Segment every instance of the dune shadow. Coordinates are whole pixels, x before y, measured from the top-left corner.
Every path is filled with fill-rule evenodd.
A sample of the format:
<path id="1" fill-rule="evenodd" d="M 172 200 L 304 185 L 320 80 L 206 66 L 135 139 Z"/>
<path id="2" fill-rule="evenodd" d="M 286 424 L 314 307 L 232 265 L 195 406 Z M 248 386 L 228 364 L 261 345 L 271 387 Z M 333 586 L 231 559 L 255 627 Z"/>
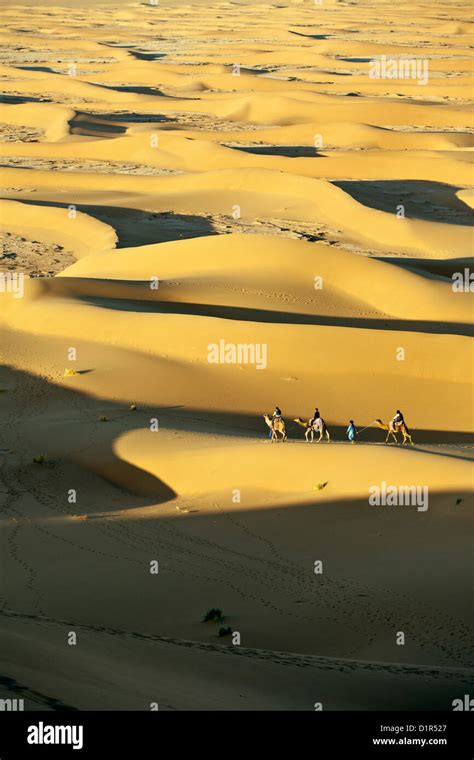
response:
<path id="1" fill-rule="evenodd" d="M 83 117 L 85 121 L 97 119 L 99 121 L 104 121 L 119 122 L 126 125 L 140 123 L 175 123 L 176 119 L 167 116 L 163 114 L 145 114 L 122 112 L 112 113 L 114 112 L 95 112 L 77 111 L 75 116 L 70 123 L 77 121 L 81 125 Z M 122 129 L 125 133 L 126 128 Z M 81 116 L 81 119 L 76 118 Z M 91 123 L 98 123 L 93 121 Z"/>
<path id="2" fill-rule="evenodd" d="M 182 214 L 171 212 L 148 212 L 137 209 L 122 207 L 82 204 L 76 204 L 77 210 L 114 228 L 118 237 L 117 248 L 132 247 L 192 238 L 216 235 L 217 233 L 210 219 L 206 217 L 192 214 Z M 68 204 L 55 201 L 46 201 L 22 199 L 22 202 L 40 206 L 63 208 L 68 209 Z"/>
<path id="3" fill-rule="evenodd" d="M 21 65 L 23 66 L 14 67 L 21 69 L 21 70 L 42 72 L 52 74 L 58 74 L 58 71 L 55 71 L 52 67 L 44 66 L 25 66 Z"/>
<path id="4" fill-rule="evenodd" d="M 122 708 L 130 690 L 130 709 L 143 709 L 130 673 L 142 673 L 145 665 L 153 682 L 161 683 L 167 658 L 172 669 L 173 702 L 184 709 L 210 674 L 227 688 L 211 689 L 212 709 L 235 709 L 225 695 L 238 678 L 238 692 L 256 689 L 261 710 L 270 687 L 282 694 L 281 709 L 308 710 L 317 683 L 336 732 L 344 709 L 424 712 L 451 710 L 452 701 L 467 691 L 472 675 L 470 646 L 471 607 L 466 602 L 472 590 L 468 509 L 455 505 L 456 493 L 442 492 L 431 497 L 428 512 L 418 512 L 416 503 L 404 506 L 371 505 L 361 493 L 356 498 L 329 498 L 316 490 L 305 504 L 293 497 L 265 509 L 246 503 L 243 508 L 202 511 L 177 521 L 176 516 L 153 512 L 151 520 L 93 521 L 93 528 L 71 531 L 55 564 L 68 593 L 58 593 L 58 584 L 47 573 L 38 573 L 35 587 L 54 600 L 41 611 L 31 606 L 12 609 L 8 603 L 2 611 L 2 629 L 9 625 L 18 642 L 18 658 L 30 653 L 29 638 L 37 642 L 38 625 L 43 626 L 45 641 L 64 641 L 68 631 L 79 631 L 81 653 L 74 690 L 64 687 L 62 663 L 52 658 L 44 678 L 37 673 L 34 692 L 43 709 L 79 702 L 81 709 L 97 709 L 96 684 L 98 681 L 101 705 L 106 698 L 110 710 Z M 252 619 L 252 629 L 240 649 L 217 637 L 216 630 L 200 624 L 207 608 L 217 602 L 233 627 Z M 117 692 L 117 677 L 108 683 L 97 675 L 97 667 L 119 662 L 125 674 L 120 698 L 122 707 L 116 708 L 112 697 Z M 160 562 L 161 595 L 143 579 L 156 548 Z M 82 554 L 76 563 L 76 542 L 118 555 L 106 564 L 95 555 Z M 26 699 L 32 691 L 13 679 L 0 679 L 0 687 Z M 401 621 L 410 620 L 406 647 L 392 644 Z M 53 678 L 55 699 L 44 696 L 46 680 Z M 32 565 L 45 540 L 38 534 Z M 321 558 L 321 574 L 315 574 L 315 559 Z M 189 634 L 189 619 L 200 622 Z M 227 669 L 228 657 L 238 657 Z"/>
<path id="5" fill-rule="evenodd" d="M 169 97 L 159 89 L 151 86 L 114 85 L 108 85 L 95 83 L 95 86 L 114 91 L 119 92 L 165 97 Z"/>
<path id="6" fill-rule="evenodd" d="M 307 34 L 300 32 L 295 31 L 293 30 L 289 30 L 290 34 L 310 39 L 319 40 L 324 40 L 332 38 L 333 35 L 323 34 Z"/>
<path id="7" fill-rule="evenodd" d="M 332 76 L 339 77 L 349 77 L 353 75 L 349 72 L 339 71 L 325 69 L 324 68 L 323 73 L 328 74 Z"/>
<path id="8" fill-rule="evenodd" d="M 81 418 L 84 423 L 97 423 L 100 434 L 97 439 L 98 448 L 106 454 L 110 474 L 114 474 L 115 483 L 117 464 L 124 465 L 113 453 L 113 442 L 120 436 L 148 425 L 151 413 L 159 419 L 160 428 L 238 438 L 248 438 L 268 441 L 268 429 L 262 417 L 263 413 L 272 411 L 275 399 L 269 398 L 267 407 L 254 414 L 236 411 L 214 410 L 189 406 L 184 398 L 182 404 L 175 405 L 151 404 L 138 404 L 136 411 L 131 411 L 127 404 L 88 396 L 85 391 L 52 384 L 42 378 L 2 365 L 0 369 L 0 385 L 9 392 L 0 396 L 6 406 L 11 404 L 11 397 L 27 382 L 30 397 L 48 398 L 53 418 L 61 415 L 66 418 L 65 409 L 70 408 L 73 415 L 77 418 L 77 406 L 81 403 Z M 472 434 L 467 431 L 444 431 L 437 429 L 423 429 L 413 428 L 408 421 L 415 446 L 402 446 L 408 451 L 421 451 L 420 446 L 436 447 L 428 452 L 455 459 L 472 459 L 474 455 L 474 442 Z M 295 408 L 291 410 L 282 409 L 287 428 L 289 443 L 300 443 L 305 446 L 312 445 L 316 452 L 321 446 L 348 445 L 345 426 L 331 424 L 331 410 L 322 410 L 331 434 L 331 443 L 307 444 L 304 438 L 304 430 L 292 419 L 298 415 L 305 419 L 312 410 L 299 409 L 295 401 Z M 144 485 L 142 492 L 157 494 L 165 500 L 173 498 L 172 488 L 136 467 L 137 472 L 128 471 L 127 482 L 138 482 L 143 475 Z M 384 445 L 386 432 L 374 426 L 370 420 L 355 419 L 359 430 L 369 424 L 368 430 L 362 431 L 356 445 Z M 373 417 L 387 420 L 390 412 L 374 408 Z M 106 414 L 107 422 L 99 423 L 99 416 Z M 458 450 L 457 445 L 467 447 Z"/>
<path id="9" fill-rule="evenodd" d="M 203 433 L 244 438 L 257 438 L 267 442 L 269 430 L 261 414 L 245 414 L 238 412 L 217 411 L 183 406 L 181 409 L 155 408 L 166 428 L 168 419 L 173 429 L 185 431 L 191 430 Z M 414 446 L 401 445 L 402 438 L 399 434 L 399 444 L 387 444 L 388 448 L 402 448 L 408 451 L 423 451 L 419 446 L 437 447 L 436 450 L 429 449 L 428 453 L 436 453 L 440 456 L 458 459 L 472 460 L 474 456 L 474 437 L 469 431 L 449 431 L 418 429 L 410 427 L 410 432 L 414 441 Z M 284 414 L 289 441 L 307 446 L 311 445 L 316 452 L 321 447 L 337 445 L 352 446 L 347 439 L 345 426 L 331 424 L 330 413 L 325 415 L 331 437 L 331 443 L 324 442 L 309 444 L 305 441 L 303 428 L 293 421 L 293 414 Z M 385 446 L 386 432 L 374 426 L 368 421 L 359 424 L 359 430 L 368 424 L 372 425 L 363 432 L 354 446 Z M 270 413 L 273 399 L 269 399 L 268 410 Z M 305 419 L 305 410 L 299 409 L 300 415 Z M 466 449 L 457 449 L 458 445 L 468 446 Z M 379 410 L 375 411 L 374 417 L 379 415 Z M 388 414 L 382 413 L 382 417 L 388 418 Z"/>
<path id="10" fill-rule="evenodd" d="M 456 225 L 472 226 L 472 212 L 455 194 L 459 188 L 446 183 L 421 180 L 347 180 L 343 181 L 334 181 L 333 184 L 342 189 L 357 201 L 368 207 L 396 215 L 401 204 L 405 218 L 439 222 Z"/>
<path id="11" fill-rule="evenodd" d="M 168 53 L 150 52 L 143 52 L 139 51 L 129 50 L 129 53 L 136 58 L 140 60 L 149 61 L 154 61 L 159 60 L 166 57 Z"/>
<path id="12" fill-rule="evenodd" d="M 369 63 L 373 59 L 370 57 L 348 57 L 336 56 L 336 60 L 353 63 Z"/>
<path id="13" fill-rule="evenodd" d="M 89 463 L 88 468 L 97 473 L 99 477 L 129 494 L 152 498 L 154 504 L 162 504 L 172 500 L 177 497 L 177 493 L 160 478 L 116 456 L 112 455 L 107 461 L 102 461 L 99 467 Z M 101 506 L 100 511 L 104 511 Z"/>
<path id="14" fill-rule="evenodd" d="M 241 74 L 255 75 L 259 75 L 270 74 L 274 73 L 274 68 L 268 68 L 262 65 L 261 67 L 248 67 L 250 66 L 240 67 Z"/>
<path id="15" fill-rule="evenodd" d="M 84 206 L 82 209 L 78 206 L 80 210 L 114 227 L 118 238 L 117 248 L 130 247 L 215 235 L 216 232 L 210 220 L 205 217 L 191 214 L 181 214 L 170 212 L 146 212 L 134 209 L 113 207 Z"/>
<path id="16" fill-rule="evenodd" d="M 268 155 L 292 158 L 305 157 L 321 157 L 318 152 L 317 149 L 310 146 L 279 146 L 275 145 L 255 146 L 243 146 L 234 145 L 230 146 L 225 146 L 236 150 L 251 154 L 260 155 Z"/>
<path id="17" fill-rule="evenodd" d="M 97 136 L 100 137 L 103 132 L 119 135 L 127 133 L 127 128 L 128 127 L 116 124 L 104 124 L 100 121 L 86 118 L 82 115 L 76 114 L 73 118 L 68 121 L 69 128 L 71 134 L 81 134 L 84 132 L 97 132 Z"/>
<path id="18" fill-rule="evenodd" d="M 22 464 L 23 469 L 27 467 L 44 469 L 56 468 L 58 461 L 73 469 L 78 466 L 83 467 L 86 460 L 86 468 L 132 497 L 137 495 L 153 499 L 153 504 L 160 504 L 174 499 L 177 495 L 175 491 L 157 476 L 118 457 L 114 449 L 115 442 L 119 436 L 143 426 L 142 417 L 133 412 L 123 404 L 89 397 L 80 391 L 51 384 L 42 378 L 4 365 L 0 369 L 0 377 L 3 385 L 7 385 L 11 395 L 21 391 L 22 387 L 27 383 L 29 397 L 48 398 L 48 409 L 53 419 L 59 412 L 66 421 L 68 417 L 67 408 L 76 419 L 79 402 L 81 406 L 80 420 L 87 426 L 94 425 L 96 430 L 96 442 L 93 456 L 84 457 L 80 449 L 77 454 L 73 444 L 72 451 L 61 455 L 48 456 L 48 446 L 58 447 L 61 451 L 62 432 L 58 428 L 55 441 L 53 430 L 48 435 L 48 440 L 44 443 L 45 463 L 40 465 L 33 462 L 31 458 Z M 142 503 L 135 504 L 134 499 L 127 498 L 127 508 L 142 507 Z M 107 422 L 99 422 L 105 408 Z M 77 370 L 80 375 L 87 374 L 93 370 Z M 8 467 L 8 459 L 5 459 L 1 467 Z M 12 403 L 5 398 L 4 404 Z M 172 408 L 167 411 L 177 411 Z M 104 511 L 101 506 L 98 511 Z M 37 448 L 36 442 L 32 447 Z"/>
<path id="19" fill-rule="evenodd" d="M 242 321 L 265 323 L 309 325 L 319 325 L 389 331 L 418 332 L 474 336 L 474 326 L 468 323 L 448 323 L 443 321 L 387 319 L 326 316 L 235 306 L 216 305 L 204 303 L 190 303 L 167 301 L 155 301 L 119 299 L 82 295 L 78 298 L 98 307 L 122 311 L 183 314 L 203 316 Z"/>
<path id="20" fill-rule="evenodd" d="M 74 128 L 87 125 L 87 129 L 100 131 L 101 129 L 110 132 L 116 131 L 118 135 L 119 133 L 126 134 L 127 126 L 123 127 L 120 123 L 135 124 L 163 124 L 167 123 L 172 124 L 177 120 L 163 114 L 143 114 L 132 112 L 128 113 L 124 113 L 86 111 L 76 111 L 76 115 L 69 121 L 70 126 Z"/>
<path id="21" fill-rule="evenodd" d="M 163 410 L 158 412 L 165 422 L 168 417 L 172 422 L 173 429 L 191 430 L 216 435 L 231 435 L 235 437 L 258 438 L 267 442 L 269 430 L 261 415 L 251 415 L 234 412 L 218 411 L 188 408 L 184 408 L 176 411 Z M 410 426 L 410 432 L 414 441 L 414 446 L 401 445 L 402 438 L 399 434 L 399 444 L 387 444 L 388 448 L 402 448 L 408 451 L 423 451 L 419 446 L 438 447 L 427 452 L 450 458 L 472 460 L 474 456 L 474 438 L 469 431 L 446 431 L 422 429 L 415 429 Z M 309 444 L 305 441 L 303 428 L 293 421 L 293 414 L 286 414 L 283 409 L 289 442 L 299 442 L 305 446 L 312 446 L 316 452 L 322 447 L 338 445 L 351 446 L 346 435 L 346 426 L 335 425 L 330 422 L 330 411 L 325 417 L 331 436 L 331 443 L 324 442 Z M 354 448 L 361 446 L 385 446 L 386 432 L 374 426 L 368 420 L 358 424 L 360 430 L 367 425 L 372 425 L 362 432 Z M 298 410 L 303 419 L 308 416 L 311 410 Z M 457 444 L 467 446 L 467 450 L 457 449 Z M 388 418 L 388 414 L 382 413 L 382 417 Z M 272 405 L 269 398 L 268 411 Z M 380 413 L 376 410 L 374 417 Z"/>
<path id="22" fill-rule="evenodd" d="M 474 257 L 464 258 L 442 259 L 426 259 L 389 257 L 377 256 L 377 260 L 404 268 L 415 272 L 431 279 L 435 279 L 443 281 L 448 281 L 452 284 L 454 274 L 464 273 L 465 269 L 473 270 L 474 266 Z"/>
<path id="23" fill-rule="evenodd" d="M 20 104 L 36 102 L 52 102 L 51 99 L 44 97 L 25 96 L 4 94 L 0 94 L 0 103 L 9 104 Z"/>

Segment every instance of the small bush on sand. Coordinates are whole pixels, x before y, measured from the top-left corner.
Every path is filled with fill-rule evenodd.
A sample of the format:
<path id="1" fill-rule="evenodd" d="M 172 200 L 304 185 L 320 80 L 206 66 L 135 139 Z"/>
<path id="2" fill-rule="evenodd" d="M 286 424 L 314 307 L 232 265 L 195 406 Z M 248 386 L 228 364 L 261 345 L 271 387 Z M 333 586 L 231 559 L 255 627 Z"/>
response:
<path id="1" fill-rule="evenodd" d="M 314 486 L 314 490 L 323 490 L 328 484 L 328 482 L 323 482 L 325 483 L 319 483 Z"/>
<path id="2" fill-rule="evenodd" d="M 232 634 L 232 630 L 230 626 L 226 626 L 228 627 L 222 627 L 220 628 L 218 633 L 219 637 L 223 637 L 228 636 Z"/>
<path id="3" fill-rule="evenodd" d="M 223 619 L 222 609 L 221 611 L 219 608 L 210 608 L 206 613 L 203 619 L 203 622 L 221 622 Z"/>

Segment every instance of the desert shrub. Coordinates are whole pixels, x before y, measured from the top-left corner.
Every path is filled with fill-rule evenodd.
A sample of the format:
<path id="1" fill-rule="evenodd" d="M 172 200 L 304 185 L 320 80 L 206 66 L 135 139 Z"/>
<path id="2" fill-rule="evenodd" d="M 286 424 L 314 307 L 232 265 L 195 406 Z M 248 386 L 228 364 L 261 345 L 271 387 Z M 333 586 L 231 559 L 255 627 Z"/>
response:
<path id="1" fill-rule="evenodd" d="M 218 608 L 210 608 L 206 613 L 204 617 L 203 622 L 221 622 L 223 618 L 222 610 Z"/>

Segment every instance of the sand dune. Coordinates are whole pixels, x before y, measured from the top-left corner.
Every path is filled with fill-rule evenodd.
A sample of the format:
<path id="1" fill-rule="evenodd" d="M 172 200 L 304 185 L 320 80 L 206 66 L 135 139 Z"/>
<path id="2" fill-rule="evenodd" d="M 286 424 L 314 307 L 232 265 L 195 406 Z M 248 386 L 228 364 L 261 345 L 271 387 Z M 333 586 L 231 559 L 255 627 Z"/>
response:
<path id="1" fill-rule="evenodd" d="M 2 558 L 0 696 L 22 695 L 29 709 L 148 710 L 156 701 L 163 710 L 313 710 L 319 701 L 325 710 L 448 710 L 473 680 L 469 641 L 472 552 L 472 148 L 472 24 L 468 8 L 454 0 L 398 7 L 383 0 L 316 4 L 181 3 L 168 0 L 156 5 L 64 0 L 59 5 L 6 2 L 2 32 L 1 200 L 0 401 L 2 405 L 0 545 Z M 387 434 L 374 420 L 390 421 L 397 408 L 403 409 L 414 446 L 383 445 Z M 308 445 L 295 418 L 308 419 L 318 405 L 332 440 Z M 373 76 L 374 64 L 384 61 L 419 61 L 414 76 Z M 388 485 L 398 494 L 414 488 L 417 503 L 373 505 L 369 496 Z M 262 415 L 281 406 L 289 440 L 274 445 Z M 207 609 L 222 608 L 222 625 L 202 622 Z M 351 418 L 360 430 L 354 446 L 345 437 Z M 74 651 L 66 642 L 70 630 L 78 635 Z"/>
<path id="2" fill-rule="evenodd" d="M 23 185 L 31 195 L 23 196 L 14 190 L 15 196 L 43 203 L 59 203 L 67 208 L 74 199 L 74 206 L 103 206 L 106 213 L 112 207 L 154 212 L 174 211 L 190 215 L 219 214 L 248 221 L 282 219 L 288 222 L 302 222 L 314 225 L 314 234 L 318 238 L 318 225 L 322 225 L 323 232 L 338 233 L 341 242 L 359 245 L 373 251 L 434 258 L 460 258 L 468 253 L 471 240 L 470 228 L 464 225 L 434 222 L 398 216 L 394 205 L 394 214 L 360 204 L 343 191 L 328 182 L 270 171 L 253 169 L 219 170 L 176 176 L 140 177 L 139 181 L 133 176 L 110 174 L 97 174 L 92 180 L 89 173 L 31 171 L 20 170 Z M 4 180 L 14 188 L 19 178 L 18 169 L 3 169 Z M 263 181 L 264 194 L 255 183 Z"/>

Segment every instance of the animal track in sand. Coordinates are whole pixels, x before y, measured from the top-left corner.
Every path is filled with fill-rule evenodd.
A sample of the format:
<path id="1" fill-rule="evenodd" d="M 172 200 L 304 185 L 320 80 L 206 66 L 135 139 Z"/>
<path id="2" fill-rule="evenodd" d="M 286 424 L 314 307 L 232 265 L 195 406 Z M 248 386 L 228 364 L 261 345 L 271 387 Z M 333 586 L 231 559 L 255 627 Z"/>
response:
<path id="1" fill-rule="evenodd" d="M 161 643 L 223 655 L 265 660 L 279 665 L 312 668 L 319 670 L 336 670 L 340 672 L 353 673 L 359 670 L 386 673 L 396 675 L 418 675 L 433 681 L 454 677 L 461 683 L 469 684 L 471 680 L 470 671 L 450 668 L 369 661 L 311 655 L 292 654 L 277 651 L 195 641 L 125 630 L 107 626 L 97 626 L 15 611 L 10 609 L 0 611 L 0 616 L 43 625 L 51 625 L 120 637 L 136 639 L 145 643 Z"/>

